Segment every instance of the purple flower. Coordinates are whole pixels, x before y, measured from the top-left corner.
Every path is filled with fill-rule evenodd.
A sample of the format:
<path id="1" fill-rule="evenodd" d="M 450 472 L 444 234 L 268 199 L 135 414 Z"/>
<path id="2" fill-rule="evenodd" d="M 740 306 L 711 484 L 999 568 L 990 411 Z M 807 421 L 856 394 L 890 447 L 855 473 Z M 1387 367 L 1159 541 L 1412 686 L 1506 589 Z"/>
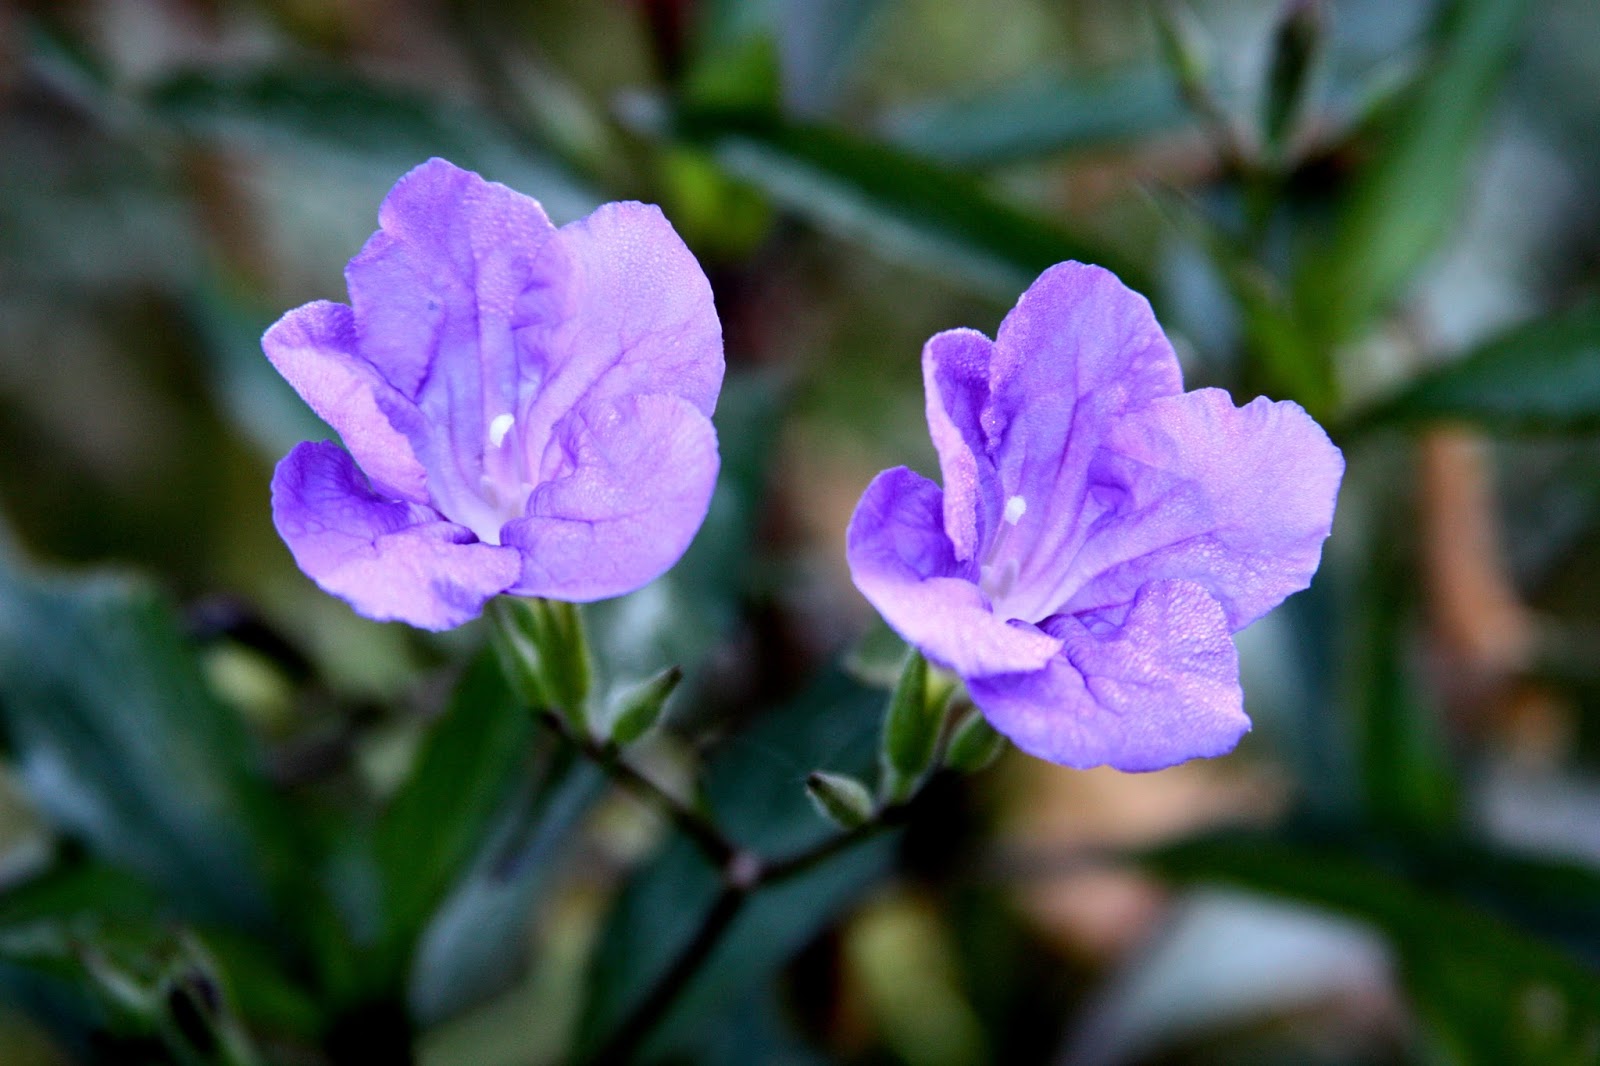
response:
<path id="1" fill-rule="evenodd" d="M 704 519 L 720 464 L 710 420 L 724 373 L 720 329 L 707 279 L 656 206 L 608 203 L 581 221 L 556 229 L 536 201 L 435 158 L 400 179 L 379 209 L 380 228 L 345 269 L 351 304 L 316 302 L 287 313 L 262 338 L 267 357 L 345 443 L 302 443 L 279 464 L 273 482 L 274 522 L 304 573 L 368 617 L 445 630 L 477 616 L 488 598 L 503 592 L 584 602 L 641 588 L 676 563 Z"/>
<path id="2" fill-rule="evenodd" d="M 902 467 L 879 474 L 859 502 L 848 532 L 848 557 L 856 585 L 897 631 L 932 661 L 962 675 L 977 707 L 1024 751 L 1062 765 L 1147 771 L 1231 750 L 1247 730 L 1232 635 L 1309 583 L 1330 527 L 1344 459 L 1322 430 L 1297 404 L 1258 399 L 1239 409 L 1221 389 L 1183 392 L 1179 364 L 1145 300 L 1101 268 L 1066 262 L 1043 273 L 1006 317 L 994 341 L 972 330 L 943 331 L 928 342 L 923 359 L 927 414 L 945 488 Z"/>

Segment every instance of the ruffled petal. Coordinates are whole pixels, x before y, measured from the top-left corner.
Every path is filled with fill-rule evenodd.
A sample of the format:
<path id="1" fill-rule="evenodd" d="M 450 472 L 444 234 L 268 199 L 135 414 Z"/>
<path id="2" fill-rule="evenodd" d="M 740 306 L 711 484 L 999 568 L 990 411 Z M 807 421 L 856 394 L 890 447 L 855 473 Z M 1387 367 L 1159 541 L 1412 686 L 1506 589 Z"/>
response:
<path id="1" fill-rule="evenodd" d="M 972 699 L 993 725 L 1027 753 L 1058 764 L 1083 769 L 1105 764 L 1126 771 L 1154 771 L 1192 758 L 1218 756 L 1232 750 L 1251 725 L 1243 710 L 1236 651 L 1222 609 L 1200 585 L 1165 579 L 1143 586 L 1119 626 L 1102 619 L 1059 616 L 1045 624 L 1064 641 L 1061 653 L 1040 671 L 967 680 Z"/>
<path id="2" fill-rule="evenodd" d="M 958 560 L 971 560 L 978 556 L 998 520 L 1001 506 L 998 478 L 988 453 L 982 417 L 989 400 L 989 377 L 992 342 L 976 330 L 958 329 L 937 333 L 923 348 L 923 366 L 927 422 L 939 458 L 944 495 L 944 526 Z"/>
<path id="3" fill-rule="evenodd" d="M 1128 601 L 1136 589 L 1155 578 L 1180 578 L 1198 583 L 1223 605 L 1230 629 L 1239 630 L 1309 583 L 1319 564 L 1322 543 L 1329 534 L 1344 463 L 1340 451 L 1299 405 L 1259 398 L 1238 409 L 1224 390 L 1205 389 L 1157 401 L 1117 422 L 1092 466 L 1091 479 L 1109 506 L 1098 518 L 1075 564 L 1086 580 L 1061 609 L 1071 614 Z"/>
<path id="4" fill-rule="evenodd" d="M 555 230 L 537 201 L 435 157 L 413 169 L 396 183 L 379 209 L 380 229 L 347 267 L 346 276 L 365 357 L 402 393 L 415 399 L 430 378 L 441 342 L 491 343 L 487 360 L 499 386 L 515 381 L 508 325 L 514 306 L 529 282 L 531 261 Z M 503 336 L 484 336 L 491 326 Z M 478 364 L 471 358 L 454 362 Z"/>
<path id="5" fill-rule="evenodd" d="M 975 568 L 956 559 L 944 527 L 942 494 L 937 485 L 904 467 L 884 471 L 871 483 L 856 508 L 847 533 L 848 560 L 855 585 L 898 633 L 935 662 L 967 677 L 1041 669 L 1059 649 L 1060 641 L 1027 624 L 1010 624 L 995 615 L 971 576 Z"/>
<path id="6" fill-rule="evenodd" d="M 302 570 L 327 592 L 345 599 L 359 614 L 378 620 L 397 620 L 434 631 L 451 628 L 478 616 L 487 599 L 505 590 L 517 579 L 521 561 L 516 550 L 479 543 L 468 530 L 442 519 L 430 508 L 409 502 L 386 500 L 373 492 L 348 453 L 334 444 L 305 442 L 297 446 L 279 463 L 272 482 L 274 523 Z"/>
<path id="7" fill-rule="evenodd" d="M 534 264 L 532 283 L 519 302 L 517 340 L 524 363 L 524 378 L 539 384 L 517 416 L 528 455 L 537 461 L 556 426 L 579 403 L 601 404 L 629 395 L 661 394 L 681 397 L 707 417 L 713 413 L 724 372 L 722 337 L 709 283 L 693 255 L 656 206 L 626 202 L 605 204 L 585 218 L 561 228 Z"/>
<path id="8" fill-rule="evenodd" d="M 584 602 L 623 594 L 644 586 L 666 571 L 681 557 L 705 518 L 719 468 L 716 434 L 708 418 L 690 403 L 676 396 L 628 396 L 603 405 L 587 405 L 558 425 L 550 449 L 561 454 L 557 475 L 539 485 L 529 500 L 528 517 L 508 523 L 502 531 L 502 542 L 521 551 L 523 562 L 517 593 Z"/>
<path id="9" fill-rule="evenodd" d="M 406 435 L 394 423 L 413 424 L 419 416 L 412 405 L 380 376 L 374 367 L 358 355 L 353 311 L 344 305 L 320 300 L 288 312 L 263 335 L 262 346 L 269 360 L 315 412 L 337 432 L 362 469 L 385 494 L 426 503 L 425 472 Z"/>
<path id="10" fill-rule="evenodd" d="M 991 362 L 991 402 L 983 421 L 1007 503 L 1019 516 L 1000 557 L 1017 559 L 1020 569 L 1016 587 L 1025 592 L 1014 613 L 1035 619 L 1047 614 L 1046 605 L 1026 598 L 1026 592 L 1051 586 L 1076 552 L 1086 520 L 1096 511 L 1086 471 L 1112 421 L 1126 411 L 1182 391 L 1182 371 L 1146 300 L 1104 269 L 1069 261 L 1050 268 L 1026 291 L 999 329 Z"/>

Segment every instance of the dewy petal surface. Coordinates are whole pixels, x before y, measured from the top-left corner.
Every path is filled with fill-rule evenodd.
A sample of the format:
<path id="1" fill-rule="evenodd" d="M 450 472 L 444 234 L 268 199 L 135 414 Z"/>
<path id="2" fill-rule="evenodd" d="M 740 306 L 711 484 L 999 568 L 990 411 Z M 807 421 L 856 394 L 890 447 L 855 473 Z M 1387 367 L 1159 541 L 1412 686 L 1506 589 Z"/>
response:
<path id="1" fill-rule="evenodd" d="M 1193 758 L 1220 755 L 1233 749 L 1250 724 L 1243 711 L 1236 653 L 1222 608 L 1201 586 L 1186 581 L 1158 580 L 1143 586 L 1120 625 L 1059 615 L 1044 626 L 1063 640 L 1062 652 L 1044 668 L 1031 673 L 968 679 L 969 694 L 991 723 L 1024 751 L 1052 762 L 1081 769 L 1105 764 L 1126 771 L 1153 771 Z"/>
<path id="2" fill-rule="evenodd" d="M 944 526 L 942 493 L 938 486 L 903 466 L 883 472 L 869 486 L 855 510 L 847 534 L 847 551 L 854 584 L 895 630 L 934 661 L 966 677 L 1043 668 L 1060 647 L 1060 641 L 1029 625 L 1012 625 L 997 616 L 971 577 L 976 567 L 956 559 Z"/>
<path id="3" fill-rule="evenodd" d="M 533 281 L 532 263 L 556 232 L 535 200 L 435 158 L 402 176 L 379 209 L 380 227 L 345 270 L 363 354 L 398 391 L 414 401 L 422 416 L 410 440 L 428 475 L 430 497 L 441 512 L 492 541 L 505 520 L 503 500 L 486 500 L 483 481 L 490 426 L 498 415 L 514 411 L 539 382 L 525 377 L 514 339 L 516 304 Z"/>
<path id="4" fill-rule="evenodd" d="M 1203 585 L 1223 606 L 1231 630 L 1241 629 L 1308 584 L 1319 563 L 1322 544 L 1330 532 L 1336 496 L 1344 467 L 1342 456 L 1323 431 L 1299 405 L 1260 398 L 1237 408 L 1223 389 L 1205 389 L 1158 400 L 1119 420 L 1109 432 L 1090 473 L 1097 492 L 1116 502 L 1098 517 L 1074 565 L 1089 577 L 1061 609 L 1074 613 L 1127 602 L 1144 583 L 1159 578 L 1182 578 Z"/>
<path id="5" fill-rule="evenodd" d="M 989 379 L 993 342 L 976 330 L 958 329 L 937 333 L 923 348 L 923 367 L 927 420 L 940 463 L 944 495 L 944 524 L 957 560 L 975 559 L 999 520 L 1003 505 L 997 473 L 989 454 L 982 418 L 990 400 Z"/>
<path id="6" fill-rule="evenodd" d="M 521 562 L 516 550 L 477 543 L 468 530 L 444 520 L 428 506 L 382 498 L 373 492 L 348 453 L 334 444 L 305 442 L 297 446 L 279 464 L 272 483 L 274 523 L 302 570 L 325 590 L 346 600 L 361 614 L 377 620 L 400 620 L 422 628 L 440 630 L 457 626 L 479 614 L 485 601 L 509 587 L 518 578 Z"/>
<path id="7" fill-rule="evenodd" d="M 1099 506 L 1091 496 L 1087 469 L 1111 424 L 1125 412 L 1182 391 L 1182 379 L 1176 357 L 1145 299 L 1102 268 L 1069 262 L 1048 269 L 1023 295 L 998 330 L 990 367 L 991 401 L 982 418 L 988 445 L 1006 499 L 1019 498 L 1025 510 L 1000 553 L 1019 562 L 1015 583 L 1021 597 L 1008 607 L 1013 614 L 1037 620 L 1052 612 L 1042 595 L 1056 584 L 1080 542 L 1084 526 Z"/>
<path id="8" fill-rule="evenodd" d="M 705 518 L 719 466 L 716 436 L 708 417 L 687 401 L 675 396 L 643 395 L 590 405 L 557 425 L 552 445 L 564 454 L 566 469 L 538 486 L 529 501 L 529 516 L 507 525 L 504 542 L 522 552 L 523 568 L 514 592 L 582 602 L 613 596 L 638 588 L 664 573 L 682 554 Z"/>
<path id="9" fill-rule="evenodd" d="M 427 501 L 425 474 L 405 434 L 395 427 L 389 412 L 408 413 L 413 423 L 418 416 L 413 406 L 380 376 L 375 368 L 358 354 L 354 313 L 345 305 L 320 300 L 288 312 L 263 336 L 262 345 L 268 359 L 316 413 L 338 433 L 367 476 L 389 494 L 421 503 Z"/>

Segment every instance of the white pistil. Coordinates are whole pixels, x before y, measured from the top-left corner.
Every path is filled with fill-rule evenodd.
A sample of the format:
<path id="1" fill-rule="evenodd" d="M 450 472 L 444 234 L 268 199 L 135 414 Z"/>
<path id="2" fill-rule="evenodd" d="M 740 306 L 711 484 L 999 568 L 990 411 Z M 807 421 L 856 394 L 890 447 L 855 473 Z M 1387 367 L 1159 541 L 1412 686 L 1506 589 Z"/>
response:
<path id="1" fill-rule="evenodd" d="M 1018 559 L 1012 558 L 999 561 L 1000 556 L 1012 531 L 1026 513 L 1027 507 L 1025 498 L 1019 494 L 1007 498 L 1002 515 L 1004 524 L 992 539 L 985 561 L 980 567 L 980 584 L 993 602 L 997 602 L 1009 595 L 1019 572 Z"/>
<path id="2" fill-rule="evenodd" d="M 488 438 L 492 447 L 499 448 L 514 424 L 514 416 L 509 413 L 502 413 L 493 419 L 488 428 Z"/>

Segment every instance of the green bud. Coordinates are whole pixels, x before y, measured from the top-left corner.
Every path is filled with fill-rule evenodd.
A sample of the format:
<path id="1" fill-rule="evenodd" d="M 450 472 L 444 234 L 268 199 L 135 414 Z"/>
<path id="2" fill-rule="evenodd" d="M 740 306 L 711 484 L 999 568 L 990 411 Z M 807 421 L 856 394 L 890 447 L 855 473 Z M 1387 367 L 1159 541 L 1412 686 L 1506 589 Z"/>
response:
<path id="1" fill-rule="evenodd" d="M 1264 143 L 1275 156 L 1281 153 L 1290 138 L 1305 95 L 1305 89 L 1325 32 L 1325 15 L 1322 0 L 1290 0 L 1276 29 L 1262 120 Z"/>
<path id="2" fill-rule="evenodd" d="M 586 703 L 592 683 L 592 666 L 586 634 L 576 605 L 559 601 L 502 597 L 494 603 L 494 643 L 507 677 L 520 697 L 533 706 L 559 711 L 580 729 L 586 725 Z"/>
<path id="3" fill-rule="evenodd" d="M 934 684 L 930 684 L 930 669 L 925 659 L 913 649 L 907 659 L 888 703 L 884 721 L 881 749 L 884 799 L 891 803 L 899 803 L 909 798 L 934 762 L 938 742 L 944 723 L 946 706 L 953 684 L 941 672 Z"/>
<path id="4" fill-rule="evenodd" d="M 1004 750 L 1007 743 L 1004 737 L 995 731 L 980 712 L 974 708 L 955 729 L 946 752 L 945 765 L 960 772 L 974 773 L 989 767 Z"/>
<path id="5" fill-rule="evenodd" d="M 806 792 L 820 815 L 845 829 L 854 829 L 871 820 L 876 812 L 872 796 L 865 786 L 852 777 L 823 771 L 814 771 L 806 779 Z"/>
<path id="6" fill-rule="evenodd" d="M 652 728 L 658 720 L 665 704 L 682 680 L 683 673 L 680 667 L 672 666 L 625 692 L 618 701 L 609 724 L 609 741 L 618 747 L 624 747 L 636 741 Z"/>

